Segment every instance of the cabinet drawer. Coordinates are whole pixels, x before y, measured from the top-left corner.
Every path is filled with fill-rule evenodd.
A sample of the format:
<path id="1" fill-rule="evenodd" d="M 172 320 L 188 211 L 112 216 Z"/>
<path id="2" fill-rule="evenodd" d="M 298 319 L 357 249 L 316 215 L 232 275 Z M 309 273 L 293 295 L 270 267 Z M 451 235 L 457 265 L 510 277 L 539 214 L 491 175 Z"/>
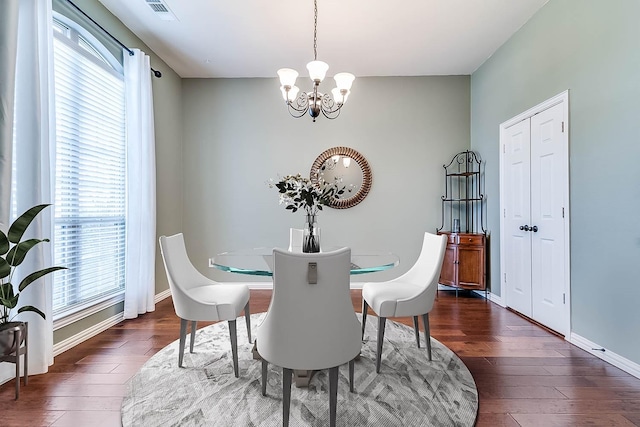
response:
<path id="1" fill-rule="evenodd" d="M 483 245 L 485 236 L 483 235 L 475 235 L 463 234 L 458 236 L 459 242 L 457 242 L 461 245 Z"/>

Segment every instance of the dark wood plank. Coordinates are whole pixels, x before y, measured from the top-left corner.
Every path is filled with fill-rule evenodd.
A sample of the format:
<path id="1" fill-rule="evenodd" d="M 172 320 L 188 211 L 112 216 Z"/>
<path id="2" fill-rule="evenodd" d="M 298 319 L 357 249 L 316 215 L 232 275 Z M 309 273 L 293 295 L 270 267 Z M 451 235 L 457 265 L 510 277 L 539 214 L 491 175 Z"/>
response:
<path id="1" fill-rule="evenodd" d="M 481 397 L 477 426 L 567 426 L 582 425 L 619 426 L 640 425 L 640 380 L 571 345 L 537 325 L 472 293 L 460 292 L 456 299 L 455 292 L 440 291 L 430 318 L 432 336 L 457 352 L 474 376 Z M 22 387 L 20 401 L 14 402 L 14 380 L 0 386 L 0 426 L 68 426 L 89 425 L 96 427 L 120 426 L 120 407 L 127 380 L 157 351 L 178 338 L 179 320 L 175 315 L 171 299 L 157 303 L 156 311 L 121 323 L 55 358 L 55 363 L 47 374 L 30 376 L 28 386 Z M 251 293 L 251 309 L 253 313 L 267 311 L 272 291 L 254 289 Z M 357 312 L 361 307 L 361 292 L 352 290 L 352 303 Z M 393 319 L 412 327 L 412 319 Z M 202 328 L 210 323 L 198 323 Z"/>

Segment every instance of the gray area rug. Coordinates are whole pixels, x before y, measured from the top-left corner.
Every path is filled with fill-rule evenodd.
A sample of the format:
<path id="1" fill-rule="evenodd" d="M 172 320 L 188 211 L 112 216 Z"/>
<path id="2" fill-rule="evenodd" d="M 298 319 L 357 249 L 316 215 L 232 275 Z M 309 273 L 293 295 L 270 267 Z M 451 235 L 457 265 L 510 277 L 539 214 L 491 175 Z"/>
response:
<path id="1" fill-rule="evenodd" d="M 122 423 L 124 427 L 177 426 L 282 426 L 282 369 L 269 364 L 267 398 L 261 395 L 261 362 L 252 358 L 252 345 L 248 343 L 244 319 L 239 317 L 237 323 L 240 378 L 234 378 L 227 322 L 220 322 L 197 331 L 193 355 L 188 353 L 188 337 L 183 368 L 177 368 L 178 340 L 172 343 L 153 356 L 129 382 L 122 406 Z M 347 364 L 340 368 L 337 415 L 337 426 L 404 426 L 473 426 L 477 415 L 478 395 L 474 380 L 465 365 L 451 350 L 432 338 L 433 361 L 429 363 L 422 333 L 422 348 L 417 348 L 413 329 L 395 322 L 387 321 L 380 375 L 375 373 L 375 355 L 377 320 L 376 316 L 369 316 L 361 356 L 355 363 L 355 393 L 349 393 Z M 292 387 L 290 426 L 329 426 L 328 371 L 319 371 L 312 378 L 308 388 Z M 254 337 L 265 313 L 251 315 Z"/>

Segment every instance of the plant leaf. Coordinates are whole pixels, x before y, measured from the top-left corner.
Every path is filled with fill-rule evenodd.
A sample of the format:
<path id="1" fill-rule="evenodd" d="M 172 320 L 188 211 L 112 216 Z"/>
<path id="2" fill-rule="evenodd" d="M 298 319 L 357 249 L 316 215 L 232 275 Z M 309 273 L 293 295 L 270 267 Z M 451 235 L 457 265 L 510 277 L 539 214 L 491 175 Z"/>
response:
<path id="1" fill-rule="evenodd" d="M 25 257 L 29 250 L 39 243 L 44 242 L 48 242 L 49 239 L 29 239 L 19 243 L 10 249 L 6 256 L 6 258 L 12 266 L 18 266 L 24 261 Z"/>
<path id="2" fill-rule="evenodd" d="M 2 305 L 10 309 L 11 309 L 15 308 L 18 302 L 19 297 L 19 293 L 8 298 L 0 298 L 0 305 Z"/>
<path id="3" fill-rule="evenodd" d="M 49 267 L 44 269 L 34 272 L 25 277 L 21 282 L 19 286 L 19 291 L 23 291 L 26 287 L 41 277 L 50 273 L 60 270 L 67 269 L 66 267 Z"/>
<path id="4" fill-rule="evenodd" d="M 27 312 L 34 312 L 41 316 L 44 319 L 46 319 L 45 314 L 41 311 L 35 307 L 30 305 L 28 306 L 24 306 L 18 309 L 18 313 Z"/>
<path id="5" fill-rule="evenodd" d="M 3 258 L 0 257 L 0 279 L 2 279 L 10 275 L 11 271 L 11 267 L 7 261 Z"/>
<path id="6" fill-rule="evenodd" d="M 8 240 L 12 243 L 19 243 L 24 233 L 35 217 L 45 208 L 50 204 L 40 204 L 42 205 L 37 205 L 29 209 L 25 212 L 12 223 L 8 231 Z"/>
<path id="7" fill-rule="evenodd" d="M 0 231 L 0 255 L 2 255 L 6 254 L 9 249 L 10 245 L 9 246 L 9 241 L 5 233 L 1 230 Z"/>
<path id="8" fill-rule="evenodd" d="M 10 283 L 5 283 L 0 285 L 0 298 L 5 298 L 10 299 L 14 297 L 14 293 L 12 284 L 9 282 Z"/>

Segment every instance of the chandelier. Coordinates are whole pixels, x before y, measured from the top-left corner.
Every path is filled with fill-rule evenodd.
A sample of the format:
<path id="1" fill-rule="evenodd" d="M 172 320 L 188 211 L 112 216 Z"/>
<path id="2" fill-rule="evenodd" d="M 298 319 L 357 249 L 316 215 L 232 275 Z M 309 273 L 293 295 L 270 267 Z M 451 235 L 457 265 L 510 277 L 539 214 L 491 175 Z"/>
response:
<path id="1" fill-rule="evenodd" d="M 314 122 L 321 113 L 330 120 L 338 117 L 341 109 L 350 94 L 350 89 L 355 78 L 354 74 L 343 72 L 334 75 L 337 87 L 331 91 L 332 96 L 318 91 L 320 83 L 324 80 L 329 66 L 324 62 L 317 60 L 317 0 L 314 0 L 314 60 L 307 64 L 310 78 L 314 84 L 311 92 L 301 92 L 295 84 L 298 75 L 298 71 L 288 68 L 279 69 L 277 73 L 280 79 L 282 95 L 288 107 L 289 113 L 296 118 L 302 117 L 308 111 Z"/>

